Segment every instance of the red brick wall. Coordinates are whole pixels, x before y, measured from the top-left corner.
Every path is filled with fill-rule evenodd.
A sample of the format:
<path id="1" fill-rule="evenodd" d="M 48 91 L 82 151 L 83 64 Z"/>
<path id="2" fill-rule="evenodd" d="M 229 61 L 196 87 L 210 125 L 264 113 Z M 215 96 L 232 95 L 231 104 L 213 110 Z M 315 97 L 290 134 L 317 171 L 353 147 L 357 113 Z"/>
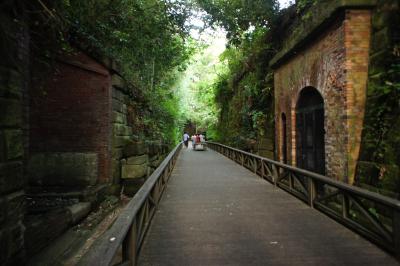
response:
<path id="1" fill-rule="evenodd" d="M 343 17 L 339 18 L 316 39 L 301 50 L 294 56 L 276 70 L 274 75 L 275 85 L 275 105 L 276 137 L 277 156 L 279 160 L 283 160 L 281 114 L 285 112 L 287 120 L 287 154 L 289 163 L 296 166 L 296 131 L 295 110 L 300 91 L 304 88 L 310 86 L 316 88 L 324 98 L 325 118 L 325 162 L 327 176 L 352 183 L 356 159 L 358 159 L 359 145 L 365 100 L 366 81 L 367 77 L 368 53 L 370 18 L 370 11 L 360 10 L 347 10 Z"/>
<path id="2" fill-rule="evenodd" d="M 81 53 L 72 56 L 68 56 L 57 62 L 54 67 L 54 72 L 47 77 L 43 83 L 35 79 L 31 94 L 30 111 L 30 153 L 41 152 L 94 152 L 98 154 L 98 171 L 100 184 L 110 179 L 110 151 L 111 125 L 110 121 L 111 109 L 111 79 L 108 70 L 91 58 Z"/>

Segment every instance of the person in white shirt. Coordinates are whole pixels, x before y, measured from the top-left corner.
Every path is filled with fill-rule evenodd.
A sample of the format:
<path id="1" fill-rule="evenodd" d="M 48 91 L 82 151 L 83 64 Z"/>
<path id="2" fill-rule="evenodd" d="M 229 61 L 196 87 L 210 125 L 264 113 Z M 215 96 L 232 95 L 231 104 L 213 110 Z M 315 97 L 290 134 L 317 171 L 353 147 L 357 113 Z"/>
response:
<path id="1" fill-rule="evenodd" d="M 185 132 L 183 136 L 183 139 L 185 147 L 188 148 L 189 136 L 187 132 Z"/>

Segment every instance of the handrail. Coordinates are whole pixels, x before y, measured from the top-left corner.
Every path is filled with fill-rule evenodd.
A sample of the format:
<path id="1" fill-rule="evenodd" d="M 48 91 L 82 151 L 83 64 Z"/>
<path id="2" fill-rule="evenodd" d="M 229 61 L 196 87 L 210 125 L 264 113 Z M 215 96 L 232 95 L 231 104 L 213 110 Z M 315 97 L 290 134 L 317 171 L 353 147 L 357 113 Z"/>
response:
<path id="1" fill-rule="evenodd" d="M 122 265 L 135 265 L 137 260 L 137 256 L 152 218 L 153 217 L 176 161 L 183 144 L 179 143 L 169 154 L 160 165 L 147 180 L 122 211 L 109 230 L 104 233 L 84 256 L 79 262 L 79 265 L 87 265 L 106 266 L 115 264 L 116 255 L 122 245 L 122 261 L 116 263 Z"/>
<path id="2" fill-rule="evenodd" d="M 315 208 L 360 234 L 384 248 L 400 259 L 400 201 L 360 188 L 356 187 L 334 180 L 322 175 L 288 165 L 244 151 L 218 143 L 212 142 L 208 142 L 209 147 L 247 168 L 251 170 L 262 178 L 266 180 L 306 202 L 311 208 Z"/>

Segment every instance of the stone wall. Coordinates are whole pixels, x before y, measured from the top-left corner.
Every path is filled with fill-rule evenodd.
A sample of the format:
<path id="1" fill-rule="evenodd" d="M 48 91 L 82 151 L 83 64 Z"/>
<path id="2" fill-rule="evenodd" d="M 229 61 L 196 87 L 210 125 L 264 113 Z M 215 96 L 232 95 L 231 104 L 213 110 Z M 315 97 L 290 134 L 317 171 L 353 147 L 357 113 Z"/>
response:
<path id="1" fill-rule="evenodd" d="M 26 132 L 26 114 L 25 116 L 28 80 L 29 50 L 29 35 L 27 30 L 20 21 L 25 19 L 21 17 L 18 22 L 13 15 L 9 15 L 15 13 L 7 9 L 7 5 L 3 5 L 0 14 L 1 23 L 7 30 L 7 32 L 0 32 L 1 36 L 0 46 L 1 50 L 0 71 L 0 265 L 23 265 L 25 256 L 24 243 L 24 232 L 25 228 L 22 221 L 25 213 L 25 199 L 24 192 L 25 186 L 24 169 L 23 164 L 26 158 L 27 139 Z"/>
<path id="2" fill-rule="evenodd" d="M 281 114 L 286 114 L 287 124 L 287 147 L 286 154 L 290 163 L 296 166 L 296 106 L 300 91 L 306 87 L 312 87 L 318 90 L 324 99 L 325 119 L 325 142 L 326 174 L 333 178 L 351 183 L 353 182 L 354 172 L 360 144 L 365 98 L 368 62 L 370 19 L 370 10 L 353 10 L 349 9 L 344 11 L 330 13 L 334 19 L 324 24 L 324 30 L 318 29 L 310 40 L 290 51 L 290 57 L 278 53 L 281 58 L 275 66 L 275 104 L 276 153 L 279 160 L 283 160 L 283 147 Z"/>
<path id="3" fill-rule="evenodd" d="M 133 136 L 132 121 L 131 113 L 128 115 L 128 105 L 130 105 L 131 100 L 128 93 L 127 88 L 127 84 L 120 75 L 114 74 L 112 77 L 112 147 L 112 174 L 113 184 L 116 185 L 116 189 L 120 189 L 121 179 L 121 161 L 123 157 L 123 149 L 126 145 L 134 140 L 138 141 L 138 138 Z"/>
<path id="4" fill-rule="evenodd" d="M 113 137 L 112 146 L 112 177 L 115 190 L 121 190 L 124 186 L 124 191 L 131 195 L 138 189 L 145 180 L 161 162 L 168 150 L 167 145 L 162 145 L 161 140 L 155 141 L 145 141 L 141 130 L 135 126 L 136 121 L 141 119 L 138 109 L 142 104 L 132 96 L 131 91 L 132 90 L 124 79 L 118 74 L 112 75 L 112 133 Z"/>
<path id="5" fill-rule="evenodd" d="M 395 91 L 390 91 L 387 82 L 399 82 L 399 77 L 395 80 L 391 79 L 389 71 L 394 63 L 400 66 L 400 3 L 396 0 L 378 0 L 372 15 L 371 47 L 369 52 L 370 58 L 370 63 L 368 71 L 368 86 L 366 104 L 366 114 L 361 148 L 360 161 L 358 164 L 356 176 L 358 185 L 367 185 L 369 189 L 378 190 L 390 196 L 400 198 L 400 173 L 399 169 L 400 161 L 400 143 L 397 137 L 400 131 L 400 124 L 399 109 L 391 105 L 390 101 L 397 101 L 398 97 Z M 378 115 L 377 108 L 382 111 Z"/>
<path id="6" fill-rule="evenodd" d="M 275 159 L 274 150 L 274 134 L 273 130 L 270 130 L 266 131 L 266 136 L 258 137 L 257 139 L 256 154 L 260 155 L 261 156 L 266 157 L 270 159 Z"/>

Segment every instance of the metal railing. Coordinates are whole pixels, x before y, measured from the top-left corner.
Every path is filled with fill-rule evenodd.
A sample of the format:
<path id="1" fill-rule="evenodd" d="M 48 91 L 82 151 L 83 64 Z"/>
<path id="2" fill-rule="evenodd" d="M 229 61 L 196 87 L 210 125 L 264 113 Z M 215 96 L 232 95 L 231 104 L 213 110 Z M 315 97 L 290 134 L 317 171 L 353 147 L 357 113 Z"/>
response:
<path id="1" fill-rule="evenodd" d="M 304 170 L 221 144 L 212 142 L 208 142 L 208 146 L 214 150 L 222 154 L 252 171 L 264 179 L 292 194 L 307 203 L 311 208 L 315 208 L 372 241 L 392 253 L 400 260 L 400 201 L 334 180 L 319 174 Z"/>
<path id="2" fill-rule="evenodd" d="M 182 146 L 182 142 L 175 147 L 160 165 L 147 180 L 120 214 L 109 230 L 108 230 L 101 236 L 80 261 L 78 265 L 94 265 L 98 266 L 107 265 L 135 265 L 137 260 L 137 256 L 153 216 L 160 201 L 162 194 L 165 189 L 170 176 Z M 121 258 L 118 258 L 118 252 L 119 254 L 122 248 Z"/>

